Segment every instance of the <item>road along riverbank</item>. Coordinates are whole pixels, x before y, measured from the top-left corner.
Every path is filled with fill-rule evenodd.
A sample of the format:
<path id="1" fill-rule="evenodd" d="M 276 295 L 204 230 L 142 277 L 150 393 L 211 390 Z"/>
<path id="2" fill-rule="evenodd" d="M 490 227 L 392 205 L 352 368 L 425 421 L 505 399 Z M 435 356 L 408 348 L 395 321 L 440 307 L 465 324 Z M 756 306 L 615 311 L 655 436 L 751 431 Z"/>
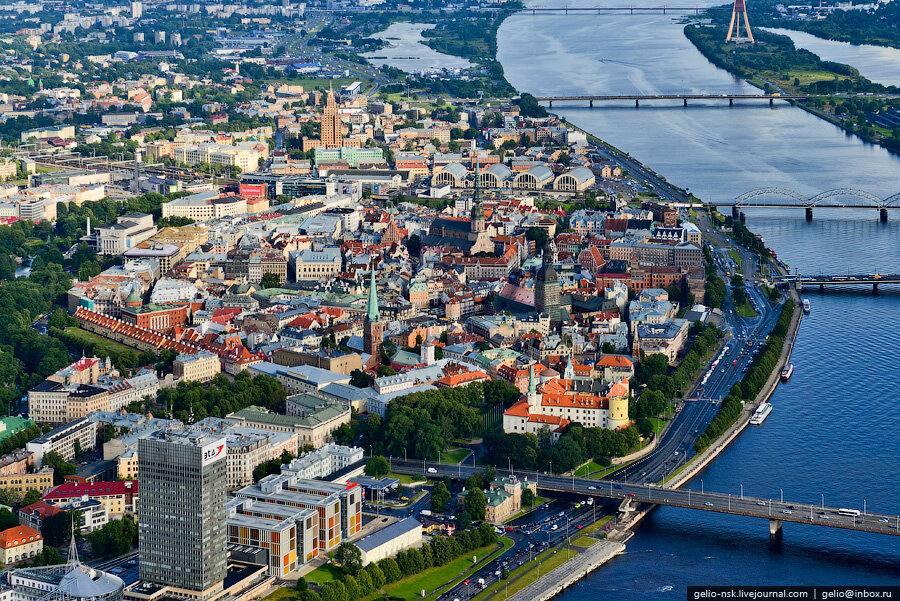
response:
<path id="1" fill-rule="evenodd" d="M 546 601 L 557 595 L 604 563 L 625 551 L 625 545 L 620 542 L 605 540 L 596 543 L 536 581 L 509 597 L 509 601 Z"/>

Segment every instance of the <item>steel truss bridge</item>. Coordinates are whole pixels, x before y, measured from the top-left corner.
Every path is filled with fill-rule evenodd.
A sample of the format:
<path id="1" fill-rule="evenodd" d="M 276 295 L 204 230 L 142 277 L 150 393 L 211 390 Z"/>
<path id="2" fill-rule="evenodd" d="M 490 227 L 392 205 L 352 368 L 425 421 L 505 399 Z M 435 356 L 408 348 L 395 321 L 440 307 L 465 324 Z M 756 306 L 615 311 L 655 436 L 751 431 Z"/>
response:
<path id="1" fill-rule="evenodd" d="M 900 209 L 900 193 L 885 198 L 881 198 L 865 190 L 846 188 L 833 189 L 809 197 L 789 189 L 777 187 L 765 187 L 749 191 L 739 196 L 732 201 L 715 201 L 708 203 L 713 206 L 731 206 L 733 218 L 741 218 L 741 210 L 745 208 L 767 207 L 772 208 L 796 208 L 805 210 L 807 220 L 813 220 L 813 209 L 872 209 L 878 211 L 880 220 L 885 223 L 888 219 L 888 209 Z"/>

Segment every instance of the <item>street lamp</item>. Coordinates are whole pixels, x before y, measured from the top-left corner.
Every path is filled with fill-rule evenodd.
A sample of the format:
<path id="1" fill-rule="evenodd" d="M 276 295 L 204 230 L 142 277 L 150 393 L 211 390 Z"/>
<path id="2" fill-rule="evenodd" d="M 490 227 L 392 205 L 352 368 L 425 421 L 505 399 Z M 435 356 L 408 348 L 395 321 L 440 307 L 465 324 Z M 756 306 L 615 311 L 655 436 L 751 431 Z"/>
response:
<path id="1" fill-rule="evenodd" d="M 824 509 L 824 494 L 821 494 L 821 504 L 823 511 Z"/>
<path id="2" fill-rule="evenodd" d="M 783 489 L 779 489 L 780 491 L 780 501 L 783 505 L 784 502 L 783 497 Z"/>
<path id="3" fill-rule="evenodd" d="M 740 496 L 742 500 L 743 498 L 743 485 L 741 482 L 740 487 Z"/>

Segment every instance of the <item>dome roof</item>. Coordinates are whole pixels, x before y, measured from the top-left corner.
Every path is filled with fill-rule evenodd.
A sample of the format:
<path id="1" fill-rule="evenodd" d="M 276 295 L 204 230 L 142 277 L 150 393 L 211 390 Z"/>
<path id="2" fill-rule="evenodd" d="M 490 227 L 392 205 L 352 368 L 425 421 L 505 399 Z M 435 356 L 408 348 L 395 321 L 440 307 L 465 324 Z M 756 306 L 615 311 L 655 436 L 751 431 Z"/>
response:
<path id="1" fill-rule="evenodd" d="M 116 576 L 102 571 L 93 569 L 83 564 L 78 564 L 62 578 L 58 587 L 58 592 L 65 593 L 73 597 L 88 598 L 102 597 L 116 593 L 124 588 L 124 582 Z"/>

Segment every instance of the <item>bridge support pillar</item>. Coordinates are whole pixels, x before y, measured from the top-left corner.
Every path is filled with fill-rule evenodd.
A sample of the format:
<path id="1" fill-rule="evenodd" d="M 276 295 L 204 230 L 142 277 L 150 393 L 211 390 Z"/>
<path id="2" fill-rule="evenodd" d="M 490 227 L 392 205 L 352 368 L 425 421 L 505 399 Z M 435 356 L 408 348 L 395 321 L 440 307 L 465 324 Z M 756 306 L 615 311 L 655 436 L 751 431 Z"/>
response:
<path id="1" fill-rule="evenodd" d="M 549 108 L 552 108 L 553 107 L 552 100 L 550 100 L 549 103 Z"/>
<path id="2" fill-rule="evenodd" d="M 774 106 L 774 99 L 770 98 L 769 101 L 770 108 Z"/>
<path id="3" fill-rule="evenodd" d="M 819 284 L 819 290 L 820 292 L 824 292 L 824 284 Z"/>
<path id="4" fill-rule="evenodd" d="M 593 108 L 593 100 L 590 100 L 589 103 L 589 107 L 592 108 Z"/>
<path id="5" fill-rule="evenodd" d="M 683 98 L 683 104 L 686 108 L 688 105 L 688 101 L 686 97 L 684 100 Z"/>
<path id="6" fill-rule="evenodd" d="M 769 519 L 769 531 L 771 537 L 782 537 L 782 520 L 778 519 Z"/>
<path id="7" fill-rule="evenodd" d="M 639 100 L 637 99 L 635 99 L 635 107 L 638 108 L 639 108 Z"/>
<path id="8" fill-rule="evenodd" d="M 738 220 L 740 219 L 740 215 L 741 213 L 737 205 L 733 206 L 732 207 L 732 219 L 734 220 Z"/>
<path id="9" fill-rule="evenodd" d="M 813 211 L 812 207 L 807 207 L 805 210 L 805 217 L 806 221 L 812 221 L 813 219 Z"/>
<path id="10" fill-rule="evenodd" d="M 887 223 L 888 221 L 888 213 L 886 208 L 882 208 L 879 210 L 879 214 L 880 222 L 883 223 Z"/>
<path id="11" fill-rule="evenodd" d="M 746 215 L 744 212 L 740 212 L 740 221 L 743 223 L 747 222 L 746 221 Z"/>
<path id="12" fill-rule="evenodd" d="M 873 294 L 878 294 L 879 290 L 879 286 L 877 282 L 876 282 L 874 283 L 873 284 Z"/>
<path id="13" fill-rule="evenodd" d="M 733 98 L 729 98 L 729 106 L 733 106 L 734 102 L 734 100 Z"/>

